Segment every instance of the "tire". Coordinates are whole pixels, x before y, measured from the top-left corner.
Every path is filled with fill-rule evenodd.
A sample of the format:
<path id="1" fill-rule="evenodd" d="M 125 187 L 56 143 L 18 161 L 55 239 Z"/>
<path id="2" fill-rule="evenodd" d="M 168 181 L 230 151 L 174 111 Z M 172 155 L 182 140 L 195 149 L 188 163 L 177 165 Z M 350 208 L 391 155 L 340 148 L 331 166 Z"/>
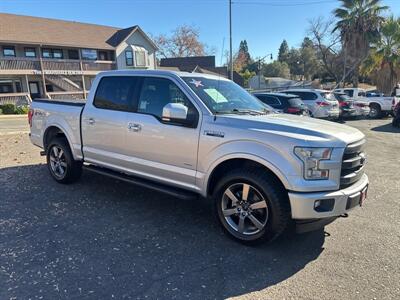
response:
<path id="1" fill-rule="evenodd" d="M 376 119 L 381 117 L 382 116 L 381 107 L 377 104 L 371 104 L 370 106 L 370 110 L 369 117 L 373 119 Z"/>
<path id="2" fill-rule="evenodd" d="M 279 237 L 288 227 L 291 222 L 290 213 L 290 206 L 287 192 L 275 178 L 269 178 L 265 171 L 257 169 L 237 169 L 231 171 L 222 178 L 217 185 L 213 195 L 213 199 L 216 217 L 224 230 L 229 236 L 240 242 L 247 244 L 252 244 L 262 242 L 270 242 Z M 237 201 L 235 206 L 232 198 L 236 198 Z M 244 194 L 248 195 L 245 201 Z"/>
<path id="3" fill-rule="evenodd" d="M 80 177 L 82 173 L 82 162 L 74 160 L 70 148 L 66 139 L 64 138 L 54 138 L 49 144 L 46 152 L 47 160 L 47 165 L 50 173 L 53 179 L 58 182 L 64 184 L 72 183 L 77 181 Z"/>

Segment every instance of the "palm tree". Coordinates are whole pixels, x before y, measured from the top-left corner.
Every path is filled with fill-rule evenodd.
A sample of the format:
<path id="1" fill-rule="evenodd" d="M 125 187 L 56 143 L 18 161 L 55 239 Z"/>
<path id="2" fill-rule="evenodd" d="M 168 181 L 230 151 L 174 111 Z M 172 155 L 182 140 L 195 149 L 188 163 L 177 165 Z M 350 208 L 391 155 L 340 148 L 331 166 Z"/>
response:
<path id="1" fill-rule="evenodd" d="M 368 74 L 374 73 L 375 80 L 380 90 L 386 93 L 389 93 L 393 87 L 398 83 L 398 79 L 400 63 L 400 19 L 391 16 L 384 22 L 379 30 L 379 38 L 371 46 L 371 54 L 365 62 L 362 69 L 363 73 Z"/>
<path id="2" fill-rule="evenodd" d="M 354 66 L 353 79 L 353 86 L 358 87 L 359 68 L 363 60 L 368 56 L 370 43 L 378 36 L 378 29 L 383 20 L 381 13 L 389 7 L 381 5 L 381 0 L 341 0 L 341 7 L 334 10 L 334 14 L 338 20 L 333 31 L 340 30 L 344 52 L 348 62 Z"/>

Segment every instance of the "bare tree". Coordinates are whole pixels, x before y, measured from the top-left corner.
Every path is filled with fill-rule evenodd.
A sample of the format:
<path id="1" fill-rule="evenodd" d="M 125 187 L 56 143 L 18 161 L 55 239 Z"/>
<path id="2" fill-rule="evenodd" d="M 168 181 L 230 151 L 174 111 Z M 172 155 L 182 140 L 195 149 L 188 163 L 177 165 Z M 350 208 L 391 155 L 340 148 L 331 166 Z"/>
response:
<path id="1" fill-rule="evenodd" d="M 343 58 L 341 52 L 341 38 L 339 34 L 332 33 L 332 29 L 335 24 L 333 19 L 326 21 L 321 17 L 309 21 L 310 24 L 309 29 L 309 34 L 311 37 L 314 44 L 318 49 L 319 54 L 323 67 L 328 74 L 334 78 L 336 82 L 340 82 L 341 78 L 343 74 Z"/>
<path id="2" fill-rule="evenodd" d="M 182 25 L 173 30 L 170 36 L 163 34 L 153 37 L 154 42 L 156 43 L 159 48 L 159 55 L 164 58 L 171 57 L 180 57 L 197 56 L 201 56 L 206 55 L 208 48 L 206 44 L 202 43 L 199 39 L 199 30 L 192 26 L 186 25 Z"/>

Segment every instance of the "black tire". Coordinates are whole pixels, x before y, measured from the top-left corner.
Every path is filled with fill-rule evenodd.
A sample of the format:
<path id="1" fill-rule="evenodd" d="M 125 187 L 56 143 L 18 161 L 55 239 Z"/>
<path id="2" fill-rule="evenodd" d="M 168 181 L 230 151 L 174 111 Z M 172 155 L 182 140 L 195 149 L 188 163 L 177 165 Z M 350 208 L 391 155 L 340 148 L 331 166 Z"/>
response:
<path id="1" fill-rule="evenodd" d="M 66 139 L 61 137 L 57 137 L 50 142 L 46 152 L 47 160 L 47 165 L 50 173 L 53 179 L 60 183 L 65 184 L 76 182 L 80 177 L 82 173 L 82 162 L 74 160 L 70 148 Z M 56 162 L 54 160 L 56 156 L 55 152 L 56 148 L 61 155 Z M 60 172 L 62 168 L 65 172 Z M 56 163 L 58 167 L 54 167 Z"/>
<path id="2" fill-rule="evenodd" d="M 369 117 L 373 119 L 377 119 L 382 117 L 382 113 L 380 105 L 376 104 L 371 104 L 370 106 L 370 110 Z"/>
<path id="3" fill-rule="evenodd" d="M 226 233 L 236 240 L 246 244 L 251 244 L 263 242 L 271 242 L 280 236 L 288 228 L 291 223 L 290 210 L 290 206 L 287 192 L 280 183 L 273 177 L 269 176 L 264 170 L 256 169 L 237 169 L 229 172 L 221 179 L 217 185 L 213 194 L 213 199 L 216 217 Z M 266 205 L 267 219 L 264 221 L 265 225 L 261 230 L 255 230 L 253 234 L 247 234 L 239 232 L 239 226 L 236 231 L 230 224 L 234 223 L 233 218 L 237 217 L 236 214 L 228 217 L 229 221 L 225 218 L 223 211 L 223 202 L 227 200 L 226 191 L 230 188 L 243 183 L 255 188 L 253 192 L 256 196 L 257 192 L 264 198 Z M 247 222 L 250 226 L 256 224 L 251 221 L 249 216 Z M 252 213 L 262 213 L 255 209 Z M 240 190 L 236 195 L 240 198 Z M 262 214 L 261 219 L 257 217 L 258 221 L 262 220 Z"/>

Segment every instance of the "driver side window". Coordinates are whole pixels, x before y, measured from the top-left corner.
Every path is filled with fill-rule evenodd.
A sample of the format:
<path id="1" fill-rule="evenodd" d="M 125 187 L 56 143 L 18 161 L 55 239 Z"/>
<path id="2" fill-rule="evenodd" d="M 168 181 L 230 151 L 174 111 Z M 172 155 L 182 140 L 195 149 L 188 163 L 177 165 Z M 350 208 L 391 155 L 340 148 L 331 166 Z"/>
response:
<path id="1" fill-rule="evenodd" d="M 170 80 L 169 79 L 152 77 L 145 77 L 143 81 L 142 87 L 138 103 L 137 111 L 138 113 L 149 114 L 154 116 L 161 121 L 162 120 L 163 108 L 170 103 L 178 103 L 182 104 L 188 108 L 187 120 L 195 120 L 198 114 L 194 106 L 186 96 L 179 88 L 179 87 Z"/>

